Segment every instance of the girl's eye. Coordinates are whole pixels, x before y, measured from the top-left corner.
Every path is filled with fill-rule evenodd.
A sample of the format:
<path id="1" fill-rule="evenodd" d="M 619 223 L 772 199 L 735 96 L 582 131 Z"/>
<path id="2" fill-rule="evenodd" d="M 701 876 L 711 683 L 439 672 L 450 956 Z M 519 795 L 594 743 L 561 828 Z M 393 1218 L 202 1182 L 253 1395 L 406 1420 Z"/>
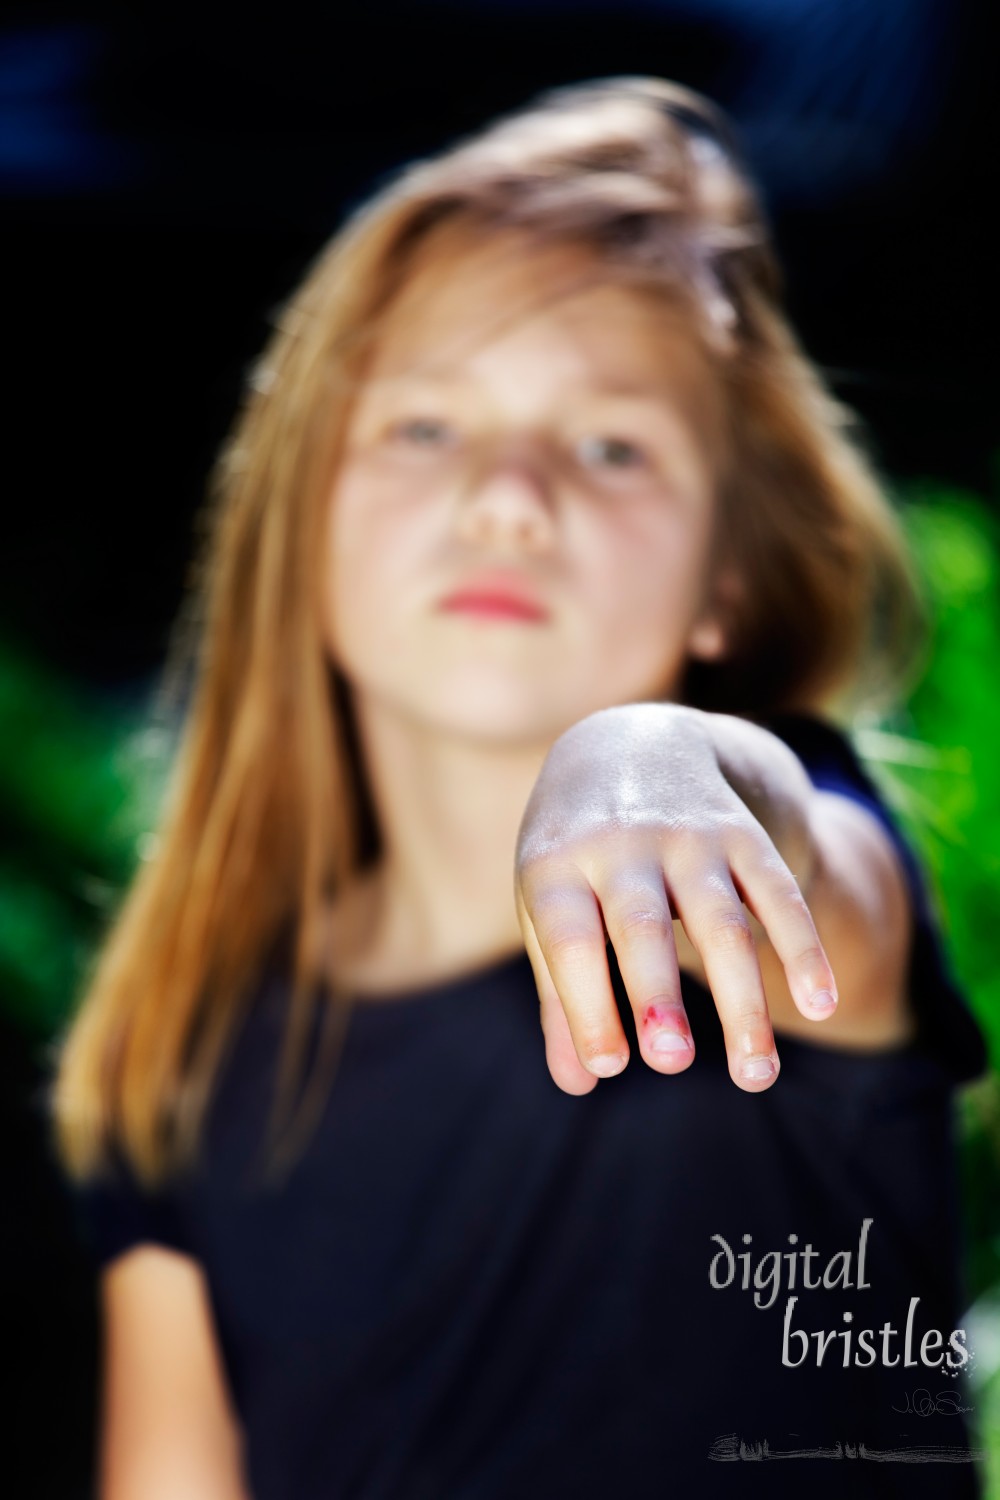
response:
<path id="1" fill-rule="evenodd" d="M 645 455 L 641 449 L 624 438 L 595 436 L 586 438 L 579 445 L 580 456 L 588 466 L 596 466 L 620 471 L 640 468 L 645 465 Z"/>
<path id="2" fill-rule="evenodd" d="M 424 449 L 440 448 L 448 442 L 451 436 L 450 431 L 444 423 L 432 418 L 415 418 L 396 423 L 390 430 L 391 440 L 411 446 Z"/>

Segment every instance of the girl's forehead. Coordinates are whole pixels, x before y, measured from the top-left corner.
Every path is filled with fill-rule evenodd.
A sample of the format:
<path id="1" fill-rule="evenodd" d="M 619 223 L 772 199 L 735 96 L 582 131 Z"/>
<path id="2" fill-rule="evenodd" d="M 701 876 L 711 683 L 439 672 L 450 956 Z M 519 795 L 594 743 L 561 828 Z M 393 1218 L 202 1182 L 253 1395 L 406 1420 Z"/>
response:
<path id="1" fill-rule="evenodd" d="M 491 241 L 467 244 L 457 253 L 419 257 L 376 330 L 368 372 L 369 380 L 459 374 L 513 352 L 594 378 L 596 383 L 627 388 L 684 382 L 703 385 L 710 376 L 709 360 L 690 316 L 677 303 L 617 277 L 595 254 L 573 246 L 534 245 L 508 232 Z"/>

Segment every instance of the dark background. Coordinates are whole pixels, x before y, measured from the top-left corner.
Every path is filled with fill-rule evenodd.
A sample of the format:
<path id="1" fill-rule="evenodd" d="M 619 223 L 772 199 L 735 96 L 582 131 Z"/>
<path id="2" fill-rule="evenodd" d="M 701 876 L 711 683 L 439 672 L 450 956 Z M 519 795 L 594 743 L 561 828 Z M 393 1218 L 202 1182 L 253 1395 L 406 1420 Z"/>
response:
<path id="1" fill-rule="evenodd" d="M 233 411 L 244 370 L 266 337 L 267 320 L 347 209 L 384 173 L 556 83 L 616 73 L 654 72 L 704 89 L 732 111 L 770 212 L 787 270 L 790 310 L 809 351 L 868 422 L 876 453 L 891 476 L 933 475 L 987 490 L 996 438 L 995 246 L 986 227 L 995 193 L 996 93 L 985 11 L 964 0 L 706 0 L 699 3 L 474 0 L 403 5 L 367 0 L 348 6 L 274 7 L 264 20 L 174 5 L 153 19 L 45 7 L 6 27 L 0 85 L 8 370 L 22 414 L 8 431 L 21 478 L 6 503 L 27 534 L 22 548 L 3 550 L 0 628 L 25 636 L 50 659 L 108 687 L 142 677 L 158 665 L 181 587 L 206 470 Z"/>
<path id="2" fill-rule="evenodd" d="M 653 73 L 701 88 L 729 110 L 761 188 L 787 272 L 789 310 L 809 352 L 866 422 L 872 451 L 891 480 L 930 476 L 993 495 L 996 425 L 995 241 L 990 238 L 998 107 L 988 9 L 965 0 L 663 0 L 409 3 L 357 0 L 351 5 L 275 6 L 263 18 L 178 4 L 148 14 L 84 6 L 15 7 L 0 28 L 0 197 L 3 205 L 7 543 L 0 551 L 0 636 L 116 703 L 143 693 L 160 663 L 183 586 L 207 470 L 235 408 L 243 375 L 267 335 L 269 318 L 341 219 L 387 172 L 561 82 L 626 73 Z M 2 1037 L 4 1199 L 14 1208 L 2 1271 L 14 1322 L 7 1363 L 27 1404 L 4 1462 L 10 1474 L 22 1451 L 33 1478 L 17 1493 L 55 1500 L 88 1494 L 96 1359 L 94 1291 L 44 1139 L 38 1107 L 40 1057 L 12 1031 Z"/>

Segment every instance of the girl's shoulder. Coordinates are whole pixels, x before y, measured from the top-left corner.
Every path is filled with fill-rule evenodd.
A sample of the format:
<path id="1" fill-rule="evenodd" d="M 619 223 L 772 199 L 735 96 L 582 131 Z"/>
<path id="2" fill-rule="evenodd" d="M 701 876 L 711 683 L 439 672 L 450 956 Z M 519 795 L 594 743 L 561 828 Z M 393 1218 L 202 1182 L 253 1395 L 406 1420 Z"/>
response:
<path id="1" fill-rule="evenodd" d="M 241 1142 L 256 1130 L 260 1097 L 273 1072 L 275 1054 L 283 1034 L 286 989 L 280 955 L 284 950 L 284 940 L 268 952 L 247 995 L 242 1016 L 235 1026 L 233 1043 L 215 1079 L 195 1161 L 168 1173 L 160 1185 L 150 1186 L 141 1179 L 119 1139 L 113 1138 L 106 1144 L 102 1166 L 84 1180 L 66 1180 L 78 1238 L 95 1269 L 102 1270 L 126 1251 L 147 1243 L 198 1258 L 199 1253 L 192 1227 L 192 1195 L 207 1176 L 207 1160 L 215 1161 L 227 1144 L 227 1134 Z"/>
<path id="2" fill-rule="evenodd" d="M 101 1270 L 127 1251 L 146 1243 L 190 1255 L 194 1253 L 185 1228 L 177 1197 L 168 1186 L 154 1190 L 143 1185 L 122 1152 L 113 1149 L 101 1172 L 85 1181 L 70 1183 L 69 1190 L 79 1240 L 95 1269 Z"/>

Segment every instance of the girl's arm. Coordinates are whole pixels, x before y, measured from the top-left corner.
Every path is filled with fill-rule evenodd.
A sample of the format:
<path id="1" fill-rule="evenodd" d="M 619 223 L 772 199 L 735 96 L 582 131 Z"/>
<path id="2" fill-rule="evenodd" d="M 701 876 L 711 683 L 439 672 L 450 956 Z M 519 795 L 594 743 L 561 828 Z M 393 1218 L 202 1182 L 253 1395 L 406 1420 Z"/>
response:
<path id="1" fill-rule="evenodd" d="M 643 703 L 602 710 L 577 723 L 554 743 L 531 793 L 517 838 L 515 902 L 539 990 L 548 1065 L 555 1081 L 569 1093 L 585 1093 L 628 1062 L 628 1046 L 611 987 L 604 945 L 610 938 L 633 1009 L 643 1060 L 660 1072 L 675 1072 L 691 1063 L 694 1054 L 677 971 L 683 963 L 709 988 L 721 1018 L 733 1082 L 752 1091 L 771 1086 L 780 1065 L 771 1022 L 806 1033 L 833 1014 L 837 1031 L 828 1037 L 852 1046 L 877 1046 L 902 1038 L 908 1025 L 904 989 L 911 915 L 896 856 L 877 820 L 842 797 L 815 789 L 801 761 L 777 735 L 748 721 L 671 704 Z M 812 1002 L 825 989 L 840 1003 L 825 1010 Z M 656 1050 L 664 1035 L 673 1047 Z M 675 939 L 675 916 L 684 932 Z"/>
<path id="2" fill-rule="evenodd" d="M 145 1243 L 116 1258 L 102 1273 L 101 1290 L 104 1321 L 104 1372 L 100 1443 L 99 1500 L 249 1500 L 242 1476 L 240 1431 L 230 1405 L 203 1275 L 196 1261 L 189 1257 Z"/>

